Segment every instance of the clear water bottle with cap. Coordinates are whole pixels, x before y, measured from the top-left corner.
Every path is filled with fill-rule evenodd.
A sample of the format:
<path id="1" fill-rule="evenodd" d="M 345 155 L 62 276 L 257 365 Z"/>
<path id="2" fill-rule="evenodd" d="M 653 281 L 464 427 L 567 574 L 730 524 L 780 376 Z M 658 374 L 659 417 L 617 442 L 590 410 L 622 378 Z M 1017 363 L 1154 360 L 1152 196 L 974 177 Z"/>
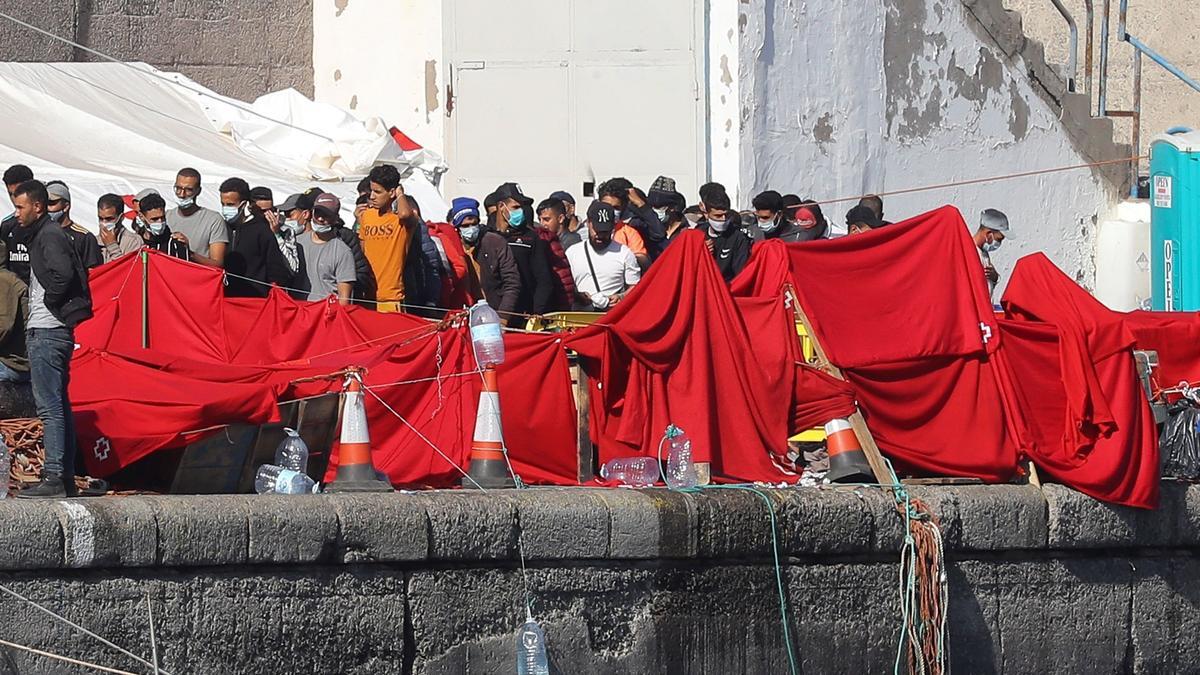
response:
<path id="1" fill-rule="evenodd" d="M 669 425 L 665 433 L 665 441 L 668 447 L 667 460 L 665 479 L 668 487 L 677 489 L 694 487 L 699 483 L 697 468 L 693 459 L 690 439 L 684 431 L 674 425 Z"/>
<path id="2" fill-rule="evenodd" d="M 12 461 L 11 453 L 2 436 L 0 436 L 0 499 L 6 498 L 9 490 L 10 481 L 11 459 Z"/>
<path id="3" fill-rule="evenodd" d="M 636 487 L 647 487 L 655 484 L 660 476 L 660 466 L 658 460 L 652 457 L 631 457 L 611 459 L 600 468 L 600 475 L 604 480 L 615 481 L 625 486 Z"/>
<path id="4" fill-rule="evenodd" d="M 303 473 L 307 471 L 309 451 L 305 443 L 296 431 L 290 428 L 285 428 L 285 438 L 278 446 L 275 455 L 275 465 L 282 468 Z"/>
<path id="5" fill-rule="evenodd" d="M 549 675 L 549 669 L 545 634 L 538 624 L 531 616 L 527 616 L 527 620 L 520 630 L 517 637 L 517 675 Z"/>
<path id="6" fill-rule="evenodd" d="M 255 483 L 255 488 L 258 494 L 276 493 L 281 494 L 304 494 L 317 492 L 317 483 L 304 473 L 272 465 L 263 465 L 257 472 Z"/>
<path id="7" fill-rule="evenodd" d="M 499 315 L 482 299 L 471 308 L 469 322 L 471 336 L 478 366 L 482 368 L 499 365 L 504 362 L 505 354 L 501 324 Z"/>

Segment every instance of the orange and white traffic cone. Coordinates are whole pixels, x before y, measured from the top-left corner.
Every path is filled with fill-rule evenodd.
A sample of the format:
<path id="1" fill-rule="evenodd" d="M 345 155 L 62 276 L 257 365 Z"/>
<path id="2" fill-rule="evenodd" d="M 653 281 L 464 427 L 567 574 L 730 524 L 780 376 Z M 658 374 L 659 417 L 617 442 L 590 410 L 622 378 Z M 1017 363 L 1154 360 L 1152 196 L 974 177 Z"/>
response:
<path id="1" fill-rule="evenodd" d="M 393 492 L 394 488 L 386 481 L 379 479 L 372 461 L 367 421 L 359 372 L 352 372 L 346 377 L 337 472 L 334 481 L 325 487 L 324 492 Z"/>
<path id="2" fill-rule="evenodd" d="M 480 394 L 470 458 L 468 476 L 464 476 L 461 483 L 464 488 L 482 488 L 486 489 L 515 487 L 515 482 L 509 474 L 502 433 L 498 381 L 498 376 L 494 367 L 486 367 L 483 372 L 483 386 Z"/>
<path id="3" fill-rule="evenodd" d="M 829 459 L 829 470 L 825 478 L 832 483 L 871 483 L 875 481 L 875 477 L 859 441 L 849 421 L 839 417 L 825 424 L 826 442 Z"/>

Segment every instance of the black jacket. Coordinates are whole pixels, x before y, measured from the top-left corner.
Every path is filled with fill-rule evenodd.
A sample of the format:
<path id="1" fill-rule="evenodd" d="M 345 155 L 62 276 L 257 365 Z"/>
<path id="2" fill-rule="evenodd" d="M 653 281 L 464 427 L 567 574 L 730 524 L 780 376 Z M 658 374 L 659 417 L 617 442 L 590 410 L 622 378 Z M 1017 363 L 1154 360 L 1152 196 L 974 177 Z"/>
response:
<path id="1" fill-rule="evenodd" d="M 30 267 L 28 241 L 32 234 L 27 228 L 21 228 L 16 216 L 10 216 L 0 221 L 0 244 L 4 249 L 4 256 L 0 260 L 0 264 L 15 274 L 25 283 L 29 283 Z"/>
<path id="2" fill-rule="evenodd" d="M 147 237 L 141 234 L 137 234 L 148 248 L 152 249 L 183 260 L 190 260 L 190 251 L 188 246 L 177 240 L 172 238 L 172 233 L 169 226 L 164 226 L 164 231 L 156 236 L 149 232 Z"/>
<path id="3" fill-rule="evenodd" d="M 498 233 L 485 229 L 478 244 L 470 253 L 478 265 L 480 289 L 489 305 L 498 312 L 503 313 L 501 317 L 502 321 L 508 321 L 511 317 L 506 314 L 515 311 L 521 288 L 521 277 L 514 258 L 505 239 Z"/>
<path id="4" fill-rule="evenodd" d="M 541 314 L 546 312 L 554 295 L 558 280 L 550 265 L 550 253 L 548 244 L 529 228 L 523 227 L 502 233 L 514 258 L 520 275 L 521 287 L 515 311 L 520 313 Z"/>
<path id="5" fill-rule="evenodd" d="M 92 316 L 92 302 L 87 281 L 87 271 L 75 252 L 67 232 L 60 226 L 52 221 L 47 214 L 29 228 L 31 233 L 28 245 L 31 270 L 44 290 L 44 303 L 53 316 L 69 327 L 73 327 Z"/>
<path id="6" fill-rule="evenodd" d="M 363 251 L 360 237 L 353 229 L 342 226 L 336 226 L 335 231 L 338 238 L 349 247 L 354 258 L 355 263 L 356 279 L 353 292 L 353 298 L 363 300 L 374 300 L 376 293 L 376 283 L 374 273 Z"/>
<path id="7" fill-rule="evenodd" d="M 226 295 L 233 297 L 266 297 L 272 284 L 291 288 L 293 275 L 266 220 L 260 213 L 252 213 L 238 224 L 230 226 L 231 241 L 225 263 L 227 278 Z"/>
<path id="8" fill-rule="evenodd" d="M 630 203 L 628 208 L 631 215 L 628 221 L 641 235 L 647 248 L 647 252 L 651 258 L 656 258 L 666 246 L 667 238 L 665 226 L 660 220 L 652 207 L 648 203 L 639 208 Z"/>
<path id="9" fill-rule="evenodd" d="M 426 224 L 413 216 L 405 226 L 412 227 L 403 276 L 405 295 L 405 304 L 417 306 L 435 306 L 440 299 L 441 290 L 440 261 L 434 248 L 432 260 L 426 252 L 425 241 L 432 243 Z"/>
<path id="10" fill-rule="evenodd" d="M 708 237 L 712 242 L 714 259 L 726 282 L 730 282 L 744 268 L 748 261 L 752 246 L 752 239 L 739 228 L 731 225 L 726 231 L 715 236 L 709 232 Z"/>
<path id="11" fill-rule="evenodd" d="M 103 264 L 103 258 L 97 238 L 77 223 L 65 229 L 80 260 L 87 270 Z"/>

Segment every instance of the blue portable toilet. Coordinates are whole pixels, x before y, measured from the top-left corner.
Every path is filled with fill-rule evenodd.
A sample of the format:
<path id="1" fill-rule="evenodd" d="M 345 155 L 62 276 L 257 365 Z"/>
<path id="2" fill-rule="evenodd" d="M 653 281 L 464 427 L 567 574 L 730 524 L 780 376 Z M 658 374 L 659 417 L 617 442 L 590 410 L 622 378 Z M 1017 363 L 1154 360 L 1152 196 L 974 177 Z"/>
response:
<path id="1" fill-rule="evenodd" d="M 1200 131 L 1173 130 L 1154 138 L 1150 147 L 1151 253 L 1151 293 L 1153 309 L 1160 311 L 1200 311 Z"/>

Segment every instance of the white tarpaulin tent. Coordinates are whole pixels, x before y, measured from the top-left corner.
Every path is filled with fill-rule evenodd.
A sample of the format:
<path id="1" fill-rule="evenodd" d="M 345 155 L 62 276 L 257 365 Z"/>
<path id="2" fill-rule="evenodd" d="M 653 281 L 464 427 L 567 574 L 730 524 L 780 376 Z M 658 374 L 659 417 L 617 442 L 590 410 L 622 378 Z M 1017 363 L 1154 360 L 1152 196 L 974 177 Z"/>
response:
<path id="1" fill-rule="evenodd" d="M 157 189 L 171 206 L 175 174 L 181 167 L 192 166 L 203 175 L 202 205 L 219 209 L 218 185 L 226 178 L 238 175 L 252 186 L 265 185 L 274 191 L 276 202 L 315 185 L 341 198 L 346 215 L 352 216 L 358 180 L 377 162 L 393 163 L 400 169 L 407 192 L 417 199 L 428 219 L 439 219 L 449 208 L 433 183 L 446 168 L 438 155 L 421 149 L 405 152 L 393 141 L 385 124 L 376 118 L 365 123 L 336 107 L 312 102 L 293 90 L 271 93 L 250 105 L 220 96 L 178 74 L 160 72 L 145 64 L 92 63 L 0 63 L 0 168 L 19 162 L 30 166 L 39 180 L 63 179 L 72 191 L 72 219 L 95 231 L 95 203 L 102 193 L 135 194 L 146 187 Z"/>

